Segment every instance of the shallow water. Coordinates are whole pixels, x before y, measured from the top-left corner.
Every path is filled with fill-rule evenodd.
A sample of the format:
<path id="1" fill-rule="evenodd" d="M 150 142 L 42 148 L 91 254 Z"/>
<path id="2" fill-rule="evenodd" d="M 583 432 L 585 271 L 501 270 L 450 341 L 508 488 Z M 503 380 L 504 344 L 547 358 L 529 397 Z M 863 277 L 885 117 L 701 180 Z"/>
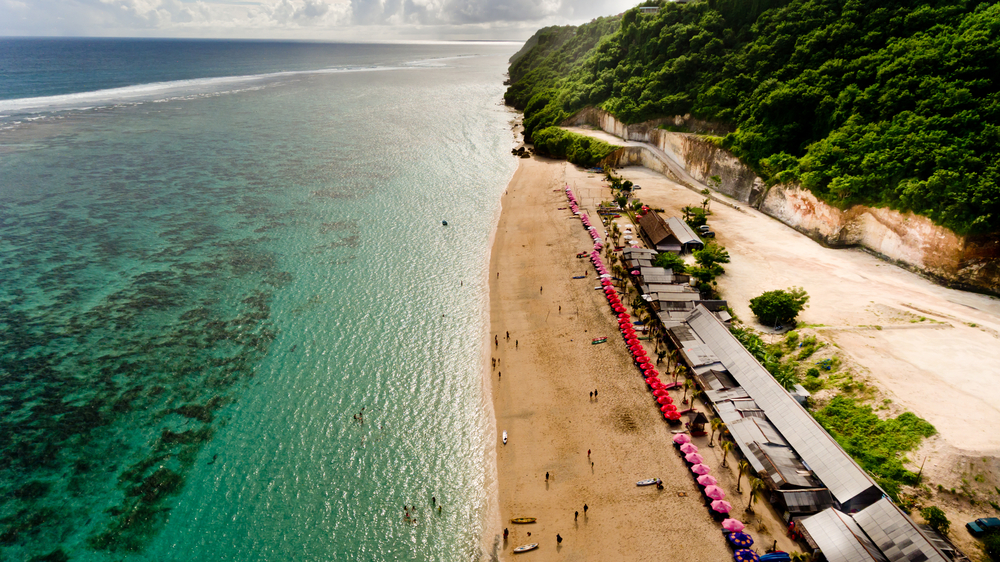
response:
<path id="1" fill-rule="evenodd" d="M 24 559 L 61 550 L 75 560 L 347 560 L 370 559 L 449 560 L 477 558 L 489 496 L 486 432 L 491 420 L 480 388 L 489 242 L 504 187 L 512 172 L 510 114 L 501 104 L 506 59 L 516 46 L 471 45 L 422 48 L 421 57 L 449 59 L 416 66 L 404 46 L 373 49 L 357 71 L 257 75 L 239 87 L 201 82 L 188 90 L 178 83 L 140 99 L 87 100 L 90 109 L 27 110 L 14 99 L 0 118 L 0 401 L 0 488 L 0 547 L 5 558 Z M 403 504 L 417 506 L 416 524 L 404 522 Z M 323 68 L 347 68 L 333 51 Z"/>

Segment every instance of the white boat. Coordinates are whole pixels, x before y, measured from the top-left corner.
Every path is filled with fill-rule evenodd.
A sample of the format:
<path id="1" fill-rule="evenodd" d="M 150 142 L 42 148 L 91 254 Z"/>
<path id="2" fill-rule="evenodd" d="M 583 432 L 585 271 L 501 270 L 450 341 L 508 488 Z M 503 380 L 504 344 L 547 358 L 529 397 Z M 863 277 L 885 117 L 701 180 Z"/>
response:
<path id="1" fill-rule="evenodd" d="M 508 436 L 506 430 L 504 430 L 502 435 L 502 439 L 504 446 L 507 442 Z"/>
<path id="2" fill-rule="evenodd" d="M 521 553 L 530 551 L 539 547 L 538 543 L 532 543 L 524 545 L 514 548 L 513 551 L 515 553 Z"/>
<path id="3" fill-rule="evenodd" d="M 638 486 L 647 486 L 652 485 L 658 483 L 659 479 L 657 478 L 649 478 L 651 479 L 647 479 L 636 482 L 637 487 Z"/>

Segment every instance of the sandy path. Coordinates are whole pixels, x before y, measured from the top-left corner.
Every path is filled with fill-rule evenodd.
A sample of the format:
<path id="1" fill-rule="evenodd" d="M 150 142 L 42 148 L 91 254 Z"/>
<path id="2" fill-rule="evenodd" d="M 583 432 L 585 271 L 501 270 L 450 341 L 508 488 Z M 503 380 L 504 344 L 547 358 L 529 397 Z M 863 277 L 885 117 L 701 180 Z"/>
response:
<path id="1" fill-rule="evenodd" d="M 649 560 L 717 562 L 731 558 L 718 525 L 712 521 L 686 468 L 668 441 L 672 437 L 631 361 L 600 291 L 589 262 L 573 257 L 593 245 L 581 225 L 568 210 L 562 187 L 566 181 L 577 184 L 576 192 L 584 206 L 592 209 L 606 191 L 596 179 L 568 164 L 532 158 L 523 160 L 505 195 L 491 260 L 490 287 L 491 327 L 489 347 L 501 364 L 491 373 L 497 424 L 497 452 L 502 526 L 511 530 L 500 557 L 510 559 L 512 547 L 538 541 L 540 549 L 516 558 L 520 560 Z M 636 488 L 635 481 L 653 476 L 663 479 L 666 489 Z M 717 468 L 722 460 L 720 448 L 703 448 L 709 465 Z M 510 525 L 508 519 L 521 516 L 538 517 L 538 523 L 526 526 Z M 736 485 L 729 471 L 715 469 L 727 490 Z M 591 338 L 610 335 L 608 344 L 590 345 Z M 504 429 L 510 435 L 506 447 L 498 442 Z M 600 398 L 591 401 L 588 392 L 598 389 Z M 744 500 L 735 496 L 734 502 L 741 513 Z M 589 270 L 587 279 L 570 279 Z M 560 547 L 556 542 L 557 532 L 565 539 Z M 764 516 L 774 526 L 773 513 Z M 695 441 L 704 446 L 707 437 Z"/>
<path id="2" fill-rule="evenodd" d="M 846 355 L 870 371 L 899 404 L 931 422 L 950 445 L 970 454 L 995 455 L 1000 449 L 1000 432 L 988 430 L 1000 423 L 1000 343 L 1000 300 L 992 297 L 948 289 L 857 249 L 828 249 L 775 220 L 745 206 L 738 210 L 714 203 L 710 223 L 732 258 L 719 282 L 721 291 L 741 320 L 753 321 L 748 301 L 764 291 L 795 286 L 804 287 L 810 296 L 809 307 L 799 317 L 804 323 L 826 326 L 820 330 L 835 342 Z M 680 207 L 700 204 L 704 197 L 648 169 L 628 166 L 621 175 L 642 186 L 638 194 L 645 203 L 666 209 L 666 214 L 680 214 Z"/>

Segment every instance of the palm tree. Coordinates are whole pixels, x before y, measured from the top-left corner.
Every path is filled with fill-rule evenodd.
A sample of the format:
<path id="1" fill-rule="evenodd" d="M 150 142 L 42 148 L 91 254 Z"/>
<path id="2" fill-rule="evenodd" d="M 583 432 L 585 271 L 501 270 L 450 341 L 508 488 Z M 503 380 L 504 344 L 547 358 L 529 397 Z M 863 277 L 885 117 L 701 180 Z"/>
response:
<path id="1" fill-rule="evenodd" d="M 723 440 L 722 439 L 721 433 L 724 429 L 724 423 L 722 428 L 720 428 L 720 443 L 724 454 L 722 462 L 722 467 L 727 467 L 727 457 L 731 450 L 733 446 L 733 441 Z"/>
<path id="2" fill-rule="evenodd" d="M 737 492 L 741 492 L 741 479 L 744 474 L 750 475 L 751 466 L 747 460 L 741 459 L 738 464 L 739 473 L 738 476 L 737 488 Z"/>
<path id="3" fill-rule="evenodd" d="M 792 562 L 810 562 L 812 558 L 811 554 L 809 553 L 795 552 L 790 553 L 790 558 Z"/>
<path id="4" fill-rule="evenodd" d="M 682 399 L 682 404 L 688 404 L 687 395 L 688 391 L 693 388 L 693 382 L 689 379 L 685 379 L 683 387 L 684 387 L 684 393 Z"/>
<path id="5" fill-rule="evenodd" d="M 710 422 L 711 433 L 710 434 L 710 443 L 707 445 L 710 447 L 714 447 L 714 435 L 720 428 L 723 424 L 722 420 L 718 417 L 714 417 Z"/>
<path id="6" fill-rule="evenodd" d="M 667 362 L 667 369 L 670 371 L 677 362 L 677 350 L 669 350 L 666 356 L 668 361 Z"/>
<path id="7" fill-rule="evenodd" d="M 749 475 L 747 477 L 750 494 L 748 502 L 747 511 L 752 511 L 752 506 L 757 499 L 759 499 L 760 494 L 765 490 L 766 486 L 763 480 L 755 476 Z"/>
<path id="8" fill-rule="evenodd" d="M 682 365 L 675 365 L 675 368 L 673 372 L 673 382 L 676 383 L 679 375 L 683 374 L 686 369 L 687 368 Z"/>

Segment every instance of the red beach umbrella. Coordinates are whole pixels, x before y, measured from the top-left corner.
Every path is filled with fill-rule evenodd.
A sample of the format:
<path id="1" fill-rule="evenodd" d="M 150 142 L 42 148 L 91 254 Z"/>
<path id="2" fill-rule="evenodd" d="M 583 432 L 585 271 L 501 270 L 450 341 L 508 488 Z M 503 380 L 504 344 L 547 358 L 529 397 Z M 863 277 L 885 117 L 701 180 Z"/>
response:
<path id="1" fill-rule="evenodd" d="M 677 411 L 677 407 L 675 404 L 671 403 L 667 403 L 662 406 L 661 409 L 662 412 L 675 411 Z"/>
<path id="2" fill-rule="evenodd" d="M 663 396 L 669 396 L 668 391 L 662 389 L 658 389 L 653 392 L 654 396 L 658 397 Z"/>
<path id="3" fill-rule="evenodd" d="M 680 420 L 681 416 L 680 412 L 675 411 L 671 411 L 666 413 L 665 412 L 665 417 L 671 421 L 676 421 Z"/>
<path id="4" fill-rule="evenodd" d="M 711 503 L 711 508 L 715 511 L 721 513 L 728 513 L 732 510 L 732 505 L 728 502 L 724 500 L 716 500 Z M 698 464 L 694 466 L 699 466 Z"/>
<path id="5" fill-rule="evenodd" d="M 671 400 L 669 396 L 661 396 L 657 398 L 657 402 L 662 405 L 664 405 L 668 403 L 671 403 Z"/>
<path id="6" fill-rule="evenodd" d="M 643 372 L 643 376 L 646 377 L 658 377 L 660 373 L 657 370 L 653 369 L 648 369 Z"/>
<path id="7" fill-rule="evenodd" d="M 640 341 L 636 338 L 631 338 L 626 341 L 626 343 L 630 346 L 637 345 L 641 345 Z"/>
<path id="8" fill-rule="evenodd" d="M 621 319 L 628 320 L 630 319 L 630 315 L 626 313 L 623 312 L 618 314 L 618 318 Z"/>
<path id="9" fill-rule="evenodd" d="M 726 494 L 721 488 L 716 485 L 708 485 L 705 489 L 705 495 L 715 500 L 720 500 L 724 499 Z"/>
<path id="10" fill-rule="evenodd" d="M 722 527 L 727 530 L 734 532 L 741 532 L 746 527 L 743 523 L 737 519 L 729 518 L 722 521 Z"/>
<path id="11" fill-rule="evenodd" d="M 691 471 L 695 473 L 700 475 L 702 474 L 706 474 L 710 473 L 711 469 L 707 465 L 701 464 L 696 464 L 691 467 Z"/>
<path id="12" fill-rule="evenodd" d="M 639 368 L 644 371 L 648 369 L 654 368 L 653 367 L 651 364 L 647 363 L 643 363 L 639 365 Z"/>
<path id="13" fill-rule="evenodd" d="M 698 483 L 703 486 L 712 486 L 718 484 L 717 480 L 713 476 L 709 475 L 702 475 L 697 478 Z"/>
<path id="14" fill-rule="evenodd" d="M 652 387 L 654 386 L 657 381 L 658 383 L 658 379 L 654 377 L 647 377 L 645 380 L 646 384 Z"/>

